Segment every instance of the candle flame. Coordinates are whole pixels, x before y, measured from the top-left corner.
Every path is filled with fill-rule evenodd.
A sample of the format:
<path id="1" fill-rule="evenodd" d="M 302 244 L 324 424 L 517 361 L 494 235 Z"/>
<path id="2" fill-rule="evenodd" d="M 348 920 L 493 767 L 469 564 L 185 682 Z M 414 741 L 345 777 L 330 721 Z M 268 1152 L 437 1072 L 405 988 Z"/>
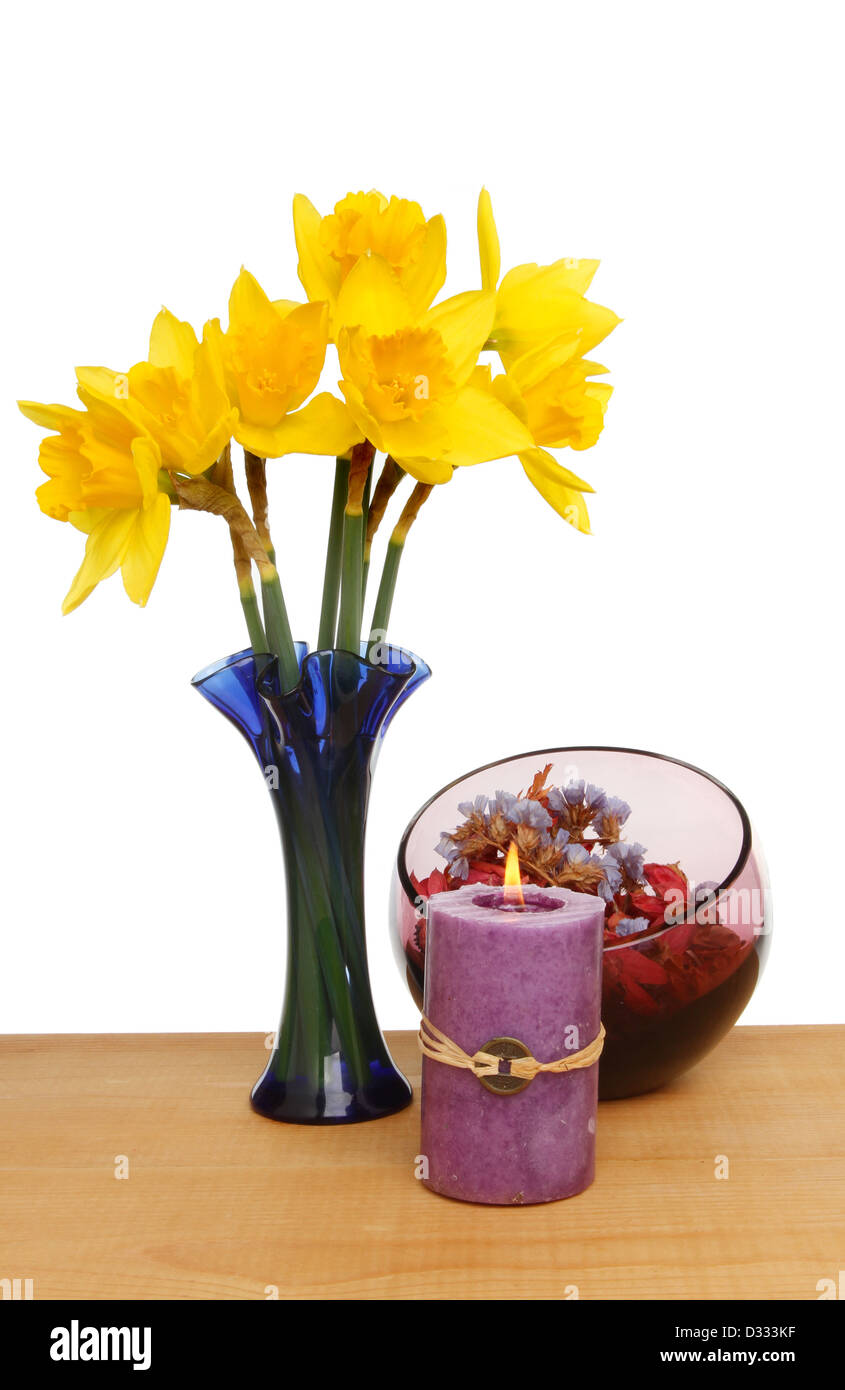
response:
<path id="1" fill-rule="evenodd" d="M 518 851 L 515 842 L 511 841 L 506 860 L 504 882 L 504 901 L 508 904 L 524 906 L 524 896 L 522 890 Z"/>

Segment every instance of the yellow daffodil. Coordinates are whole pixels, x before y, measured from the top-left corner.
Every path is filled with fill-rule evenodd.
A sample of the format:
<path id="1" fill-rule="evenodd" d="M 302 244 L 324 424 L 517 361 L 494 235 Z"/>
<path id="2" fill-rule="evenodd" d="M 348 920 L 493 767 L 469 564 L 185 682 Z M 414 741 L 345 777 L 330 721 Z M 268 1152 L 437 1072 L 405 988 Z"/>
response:
<path id="1" fill-rule="evenodd" d="M 525 402 L 528 426 L 539 445 L 557 448 L 570 447 L 580 452 L 595 445 L 603 427 L 605 411 L 612 392 L 610 385 L 590 380 L 592 376 L 606 373 L 607 368 L 579 357 L 573 357 L 538 377 L 528 370 L 529 363 L 526 358 L 517 359 L 508 375 Z"/>
<path id="2" fill-rule="evenodd" d="M 597 443 L 612 387 L 590 380 L 608 369 L 583 357 L 620 322 L 614 313 L 584 298 L 599 261 L 565 259 L 548 266 L 522 265 L 509 272 L 499 284 L 501 265 L 499 241 L 488 192 L 482 189 L 478 206 L 478 234 L 482 287 L 497 296 L 494 323 L 487 346 L 497 349 L 507 374 L 493 379 L 491 390 L 525 423 L 535 446 L 518 454 L 528 478 L 558 513 L 581 531 L 589 532 L 589 519 L 582 493 L 594 489 L 547 452 L 547 448 L 587 449 Z"/>
<path id="3" fill-rule="evenodd" d="M 217 358 L 207 343 L 199 343 L 192 326 L 163 309 L 154 321 L 150 335 L 149 360 L 135 365 L 125 374 L 102 368 L 77 368 L 78 392 L 85 405 L 97 400 L 112 403 L 154 438 L 159 446 L 164 467 L 194 476 L 203 473 L 214 464 L 231 438 L 238 416 L 228 400 Z"/>
<path id="4" fill-rule="evenodd" d="M 488 388 L 486 382 L 471 381 L 479 352 L 488 337 L 494 313 L 494 295 L 484 291 L 463 293 L 419 315 L 387 261 L 376 255 L 362 258 L 347 276 L 337 300 L 338 351 L 343 378 L 339 384 L 360 433 L 422 483 L 441 483 L 450 479 L 453 468 L 506 456 L 534 444 L 526 427 Z"/>
<path id="5" fill-rule="evenodd" d="M 606 372 L 604 367 L 574 356 L 562 361 L 560 349 L 548 355 L 530 353 L 515 362 L 511 370 L 492 379 L 490 390 L 526 425 L 535 446 L 518 452 L 518 457 L 531 482 L 555 511 L 579 530 L 588 534 L 590 529 L 588 512 L 582 493 L 594 491 L 592 487 L 548 453 L 547 448 L 569 447 L 582 451 L 595 444 L 603 426 L 604 414 L 612 389 L 609 385 L 589 380 L 592 375 Z"/>
<path id="6" fill-rule="evenodd" d="M 446 230 L 442 215 L 426 220 L 418 203 L 373 192 L 349 194 L 335 205 L 333 213 L 322 217 L 305 195 L 296 195 L 293 206 L 294 226 L 299 259 L 299 276 L 310 300 L 328 302 L 332 316 L 344 281 L 363 256 L 379 255 L 395 274 L 407 296 L 413 312 L 418 315 L 428 308 L 445 281 L 446 270 Z"/>
<path id="7" fill-rule="evenodd" d="M 229 303 L 229 326 L 224 334 L 218 319 L 206 324 L 205 337 L 221 366 L 228 396 L 237 412 L 233 435 L 246 449 L 262 457 L 275 457 L 294 452 L 341 455 L 362 438 L 345 404 L 328 392 L 318 394 L 304 407 L 322 372 L 328 338 L 328 309 L 323 302 L 296 304 L 289 301 L 272 302 L 250 272 L 242 270 L 231 292 Z"/>
<path id="8" fill-rule="evenodd" d="M 509 271 L 499 283 L 500 263 L 499 243 L 488 192 L 482 189 L 478 212 L 479 248 L 483 288 L 496 291 L 496 309 L 489 345 L 497 350 L 506 368 L 526 352 L 543 348 L 562 338 L 577 344 L 580 355 L 589 352 L 610 333 L 620 321 L 613 311 L 586 299 L 585 294 L 599 265 L 597 260 L 565 258 L 546 266 L 525 263 Z"/>
<path id="9" fill-rule="evenodd" d="M 170 520 L 170 498 L 158 489 L 162 457 L 156 441 L 115 405 L 92 397 L 88 410 L 82 411 L 65 406 L 20 402 L 20 408 L 31 421 L 52 432 L 42 441 L 38 461 L 50 480 L 36 490 L 40 507 L 49 517 L 68 522 L 87 535 L 84 560 L 64 601 L 63 612 L 73 611 L 99 583 L 120 568 L 127 595 L 137 604 L 145 606 L 156 577 L 168 537 Z"/>

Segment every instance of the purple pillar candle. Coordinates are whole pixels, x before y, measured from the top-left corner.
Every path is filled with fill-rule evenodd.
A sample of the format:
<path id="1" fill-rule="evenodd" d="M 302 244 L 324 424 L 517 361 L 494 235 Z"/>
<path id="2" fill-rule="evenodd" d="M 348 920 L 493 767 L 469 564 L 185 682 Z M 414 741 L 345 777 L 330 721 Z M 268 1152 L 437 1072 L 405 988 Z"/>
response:
<path id="1" fill-rule="evenodd" d="M 537 1062 L 551 1062 L 584 1049 L 599 1035 L 604 904 L 600 898 L 559 888 L 523 887 L 524 909 L 510 905 L 503 889 L 469 885 L 433 896 L 428 900 L 426 936 L 425 1017 L 470 1057 L 494 1039 L 518 1039 Z M 492 1093 L 473 1072 L 423 1056 L 421 1153 L 427 1160 L 427 1185 L 443 1195 L 477 1203 L 518 1205 L 545 1202 L 574 1195 L 590 1185 L 594 1176 L 598 1065 L 562 1073 L 542 1072 L 521 1089 Z"/>

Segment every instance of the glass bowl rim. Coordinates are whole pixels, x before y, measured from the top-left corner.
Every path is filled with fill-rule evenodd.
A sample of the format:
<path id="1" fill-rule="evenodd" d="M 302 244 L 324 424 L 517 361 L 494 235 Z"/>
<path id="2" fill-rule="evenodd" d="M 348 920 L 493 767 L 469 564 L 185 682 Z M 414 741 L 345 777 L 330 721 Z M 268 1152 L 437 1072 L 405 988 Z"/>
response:
<path id="1" fill-rule="evenodd" d="M 396 863 L 401 890 L 413 905 L 417 897 L 406 869 L 406 851 L 409 838 L 419 819 L 441 796 L 466 779 L 508 763 L 530 758 L 546 758 L 556 754 L 593 752 L 630 754 L 676 765 L 694 773 L 717 787 L 734 806 L 739 816 L 742 830 L 742 839 L 739 856 L 734 866 L 716 889 L 713 901 L 717 901 L 743 871 L 751 853 L 753 832 L 748 814 L 738 797 L 720 780 L 696 765 L 673 756 L 642 749 L 611 745 L 591 745 L 566 746 L 529 751 L 497 759 L 463 773 L 431 795 L 418 809 L 408 823 L 400 840 Z M 685 918 L 683 922 L 666 924 L 661 930 L 638 936 L 627 941 L 603 946 L 604 951 L 626 950 L 654 940 L 684 924 Z"/>

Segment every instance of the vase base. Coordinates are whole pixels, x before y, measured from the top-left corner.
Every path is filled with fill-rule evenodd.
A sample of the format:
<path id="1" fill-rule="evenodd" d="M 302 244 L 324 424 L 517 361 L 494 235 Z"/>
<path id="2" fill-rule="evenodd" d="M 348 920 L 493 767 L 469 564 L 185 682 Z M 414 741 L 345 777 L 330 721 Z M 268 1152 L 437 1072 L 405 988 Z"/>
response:
<path id="1" fill-rule="evenodd" d="M 346 1089 L 340 1086 L 322 1089 L 317 1092 L 296 1080 L 280 1081 L 272 1071 L 272 1062 L 253 1089 L 250 1100 L 252 1110 L 266 1118 L 285 1123 L 323 1125 L 359 1123 L 383 1118 L 403 1110 L 411 1103 L 413 1096 L 411 1085 L 402 1074 L 392 1067 L 374 1066 L 372 1083 L 355 1089 Z"/>

